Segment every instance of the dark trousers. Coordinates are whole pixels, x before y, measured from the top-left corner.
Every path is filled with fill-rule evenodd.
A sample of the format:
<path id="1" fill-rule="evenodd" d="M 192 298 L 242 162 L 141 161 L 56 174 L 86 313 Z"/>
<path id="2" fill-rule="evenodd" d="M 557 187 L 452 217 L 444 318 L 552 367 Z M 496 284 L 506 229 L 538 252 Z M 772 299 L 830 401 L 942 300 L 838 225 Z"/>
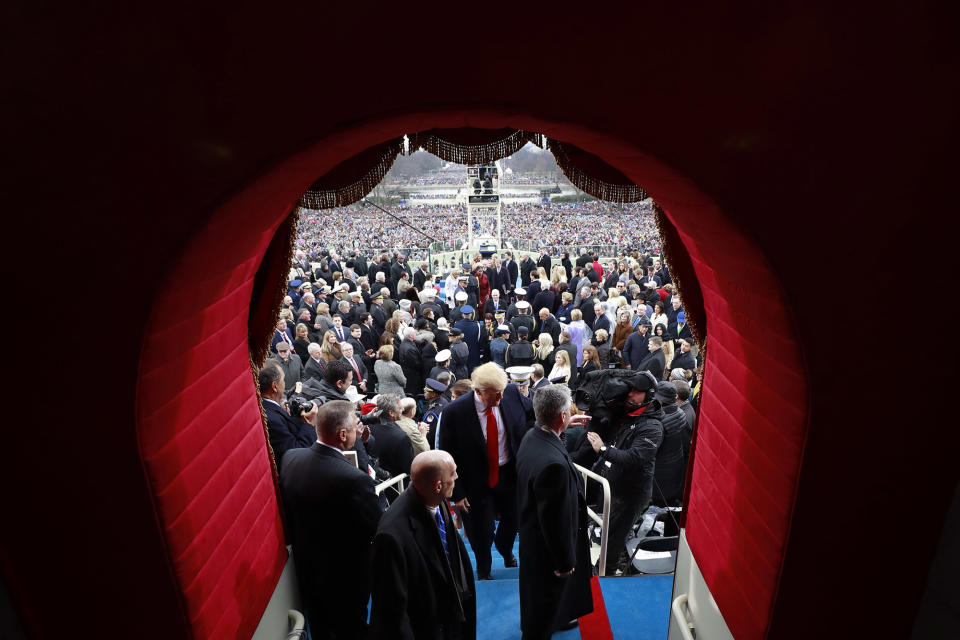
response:
<path id="1" fill-rule="evenodd" d="M 464 529 L 476 558 L 477 566 L 477 577 L 490 575 L 492 563 L 491 542 L 495 544 L 498 551 L 505 559 L 512 557 L 513 546 L 518 530 L 515 462 L 511 461 L 500 467 L 497 485 L 484 497 L 476 501 L 470 500 L 469 513 L 462 514 Z M 499 516 L 499 526 L 495 528 Z"/>
<path id="2" fill-rule="evenodd" d="M 633 525 L 647 507 L 640 494 L 630 495 L 619 496 L 614 495 L 611 502 L 611 512 L 608 539 L 608 547 L 606 563 L 606 572 L 609 577 L 618 567 L 622 555 L 626 553 L 626 542 Z"/>

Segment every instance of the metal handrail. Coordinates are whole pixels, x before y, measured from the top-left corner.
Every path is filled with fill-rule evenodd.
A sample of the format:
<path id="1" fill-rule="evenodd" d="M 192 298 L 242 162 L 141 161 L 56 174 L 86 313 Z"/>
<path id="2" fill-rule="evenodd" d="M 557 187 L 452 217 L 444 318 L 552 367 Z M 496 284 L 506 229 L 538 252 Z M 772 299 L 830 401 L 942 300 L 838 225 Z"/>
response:
<path id="1" fill-rule="evenodd" d="M 408 476 L 404 473 L 389 479 L 375 486 L 375 491 L 378 496 L 386 489 L 397 484 L 399 485 L 398 493 L 402 493 L 404 490 L 404 481 Z"/>
<path id="2" fill-rule="evenodd" d="M 305 635 L 305 620 L 303 615 L 299 611 L 291 609 L 288 612 L 289 621 L 292 626 L 292 628 L 286 636 L 286 640 L 301 640 Z"/>
<path id="3" fill-rule="evenodd" d="M 599 566 L 599 576 L 604 578 L 607 554 L 610 513 L 611 493 L 610 486 L 608 480 L 581 465 L 575 464 L 576 469 L 584 476 L 584 487 L 586 491 L 587 480 L 591 479 L 600 483 L 603 489 L 603 512 L 602 517 L 597 515 L 588 505 L 587 510 L 588 516 L 601 526 L 601 531 L 600 554 L 598 562 Z"/>
<path id="4" fill-rule="evenodd" d="M 688 601 L 688 594 L 680 594 L 673 602 L 671 606 L 671 612 L 679 627 L 683 640 L 695 640 L 694 630 L 696 626 L 689 622 L 686 617 L 683 610 Z"/>

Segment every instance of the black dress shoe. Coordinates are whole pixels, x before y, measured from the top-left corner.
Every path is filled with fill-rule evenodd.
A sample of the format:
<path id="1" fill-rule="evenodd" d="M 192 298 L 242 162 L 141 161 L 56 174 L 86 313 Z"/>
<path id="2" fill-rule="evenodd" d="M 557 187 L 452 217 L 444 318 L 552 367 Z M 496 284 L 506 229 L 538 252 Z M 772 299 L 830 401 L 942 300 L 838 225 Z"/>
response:
<path id="1" fill-rule="evenodd" d="M 570 630 L 578 626 L 578 619 L 574 619 L 564 624 L 555 629 L 558 631 L 563 631 Z"/>
<path id="2" fill-rule="evenodd" d="M 487 580 L 493 580 L 492 576 L 488 575 L 490 574 L 486 574 L 484 575 L 479 575 L 477 576 L 477 580 L 482 580 L 480 581 Z"/>
<path id="3" fill-rule="evenodd" d="M 504 558 L 504 568 L 514 568 L 518 567 L 518 562 L 515 556 L 511 556 L 510 558 Z"/>

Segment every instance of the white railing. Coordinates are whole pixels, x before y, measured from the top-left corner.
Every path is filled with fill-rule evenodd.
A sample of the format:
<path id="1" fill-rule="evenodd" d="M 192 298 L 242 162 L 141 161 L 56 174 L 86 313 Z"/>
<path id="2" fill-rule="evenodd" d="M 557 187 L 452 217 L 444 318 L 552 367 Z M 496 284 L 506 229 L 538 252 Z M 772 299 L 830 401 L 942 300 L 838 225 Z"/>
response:
<path id="1" fill-rule="evenodd" d="M 603 511 L 602 516 L 597 515 L 589 506 L 587 509 L 588 516 L 601 526 L 600 543 L 600 553 L 598 562 L 599 576 L 601 577 L 605 576 L 605 569 L 608 550 L 608 540 L 610 513 L 611 495 L 610 486 L 608 480 L 597 474 L 579 465 L 575 465 L 577 469 L 584 477 L 584 487 L 586 491 L 587 480 L 590 479 L 599 482 L 603 489 Z"/>
<path id="2" fill-rule="evenodd" d="M 395 485 L 400 485 L 397 490 L 398 494 L 403 493 L 404 489 L 404 482 L 407 477 L 407 474 L 401 474 L 396 476 L 377 485 L 376 484 L 375 491 L 378 496 L 385 490 Z"/>
<path id="3" fill-rule="evenodd" d="M 305 637 L 305 620 L 303 615 L 299 611 L 291 609 L 288 612 L 289 621 L 292 628 L 286 636 L 286 640 L 300 640 Z"/>
<path id="4" fill-rule="evenodd" d="M 683 640 L 695 640 L 695 625 L 689 622 L 684 612 L 687 606 L 688 598 L 688 594 L 683 594 L 678 596 L 673 602 L 671 606 L 672 615 L 678 626 Z"/>

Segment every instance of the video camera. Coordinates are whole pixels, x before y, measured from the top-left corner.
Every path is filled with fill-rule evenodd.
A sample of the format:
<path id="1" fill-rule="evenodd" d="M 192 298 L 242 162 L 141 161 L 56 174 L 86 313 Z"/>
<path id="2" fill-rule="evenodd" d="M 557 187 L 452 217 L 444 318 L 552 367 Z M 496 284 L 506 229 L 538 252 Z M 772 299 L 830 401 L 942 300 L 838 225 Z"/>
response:
<path id="1" fill-rule="evenodd" d="M 310 412 L 313 409 L 315 402 L 302 396 L 298 397 L 294 396 L 288 400 L 288 409 L 291 416 L 302 418 L 302 414 Z M 320 402 L 316 403 L 319 407 Z"/>

